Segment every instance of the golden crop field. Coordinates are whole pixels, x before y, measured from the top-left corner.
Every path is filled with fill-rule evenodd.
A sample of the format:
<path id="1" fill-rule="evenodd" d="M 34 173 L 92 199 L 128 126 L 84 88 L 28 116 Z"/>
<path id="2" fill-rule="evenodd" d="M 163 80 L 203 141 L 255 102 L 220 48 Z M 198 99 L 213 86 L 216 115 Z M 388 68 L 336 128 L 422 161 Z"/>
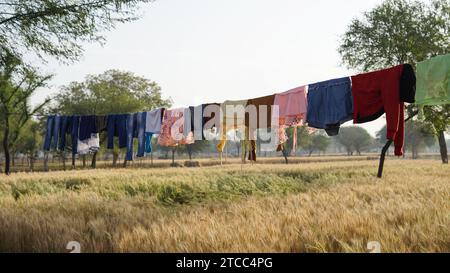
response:
<path id="1" fill-rule="evenodd" d="M 450 167 L 435 160 L 395 160 L 390 158 L 386 161 L 384 179 L 376 179 L 377 161 L 368 160 L 320 162 L 283 165 L 267 164 L 244 165 L 234 164 L 196 168 L 145 168 L 60 171 L 45 173 L 17 173 L 10 176 L 0 176 L 0 252 L 65 252 L 68 241 L 80 241 L 82 252 L 368 252 L 367 243 L 372 240 L 381 243 L 381 252 L 450 252 Z"/>

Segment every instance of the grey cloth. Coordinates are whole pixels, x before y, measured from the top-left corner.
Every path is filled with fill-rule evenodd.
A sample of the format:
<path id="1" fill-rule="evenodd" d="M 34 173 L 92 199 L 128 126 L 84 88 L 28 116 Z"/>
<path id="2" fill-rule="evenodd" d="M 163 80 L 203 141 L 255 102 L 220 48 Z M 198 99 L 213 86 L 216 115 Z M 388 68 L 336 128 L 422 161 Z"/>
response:
<path id="1" fill-rule="evenodd" d="M 164 110 L 164 108 L 159 108 L 159 109 L 148 111 L 146 117 L 145 132 L 149 133 L 158 134 L 160 133 L 161 127 L 162 114 Z"/>

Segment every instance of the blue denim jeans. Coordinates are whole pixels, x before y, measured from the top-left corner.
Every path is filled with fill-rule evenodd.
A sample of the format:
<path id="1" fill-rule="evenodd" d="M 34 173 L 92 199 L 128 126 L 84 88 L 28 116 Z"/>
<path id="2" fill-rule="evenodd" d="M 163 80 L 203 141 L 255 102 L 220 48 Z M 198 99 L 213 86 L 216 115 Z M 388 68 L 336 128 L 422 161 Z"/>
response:
<path id="1" fill-rule="evenodd" d="M 79 126 L 80 116 L 73 116 L 72 125 L 71 137 L 72 139 L 72 154 L 77 154 L 78 135 L 79 131 Z"/>
<path id="2" fill-rule="evenodd" d="M 145 133 L 146 121 L 146 117 L 147 113 L 145 112 L 141 112 L 134 114 L 136 117 L 136 125 L 135 129 L 137 132 L 138 144 L 138 148 L 137 157 L 143 157 L 145 154 Z"/>
<path id="3" fill-rule="evenodd" d="M 114 147 L 114 137 L 118 137 L 119 139 L 119 148 L 123 148 L 127 147 L 127 115 L 125 114 L 115 114 L 113 115 L 108 115 L 107 118 L 107 148 L 109 149 L 113 149 Z"/>
<path id="4" fill-rule="evenodd" d="M 44 151 L 49 151 L 51 147 L 52 138 L 54 134 L 54 129 L 53 131 L 55 120 L 55 116 L 48 116 L 47 121 L 46 128 L 46 132 L 44 140 L 44 145 L 43 147 Z"/>
<path id="5" fill-rule="evenodd" d="M 133 160 L 133 151 L 134 137 L 138 137 L 138 146 L 137 157 L 143 157 L 145 152 L 145 132 L 146 116 L 146 112 L 138 112 L 140 113 L 131 114 L 127 115 L 126 123 L 127 133 L 127 149 L 126 160 L 130 161 Z"/>
<path id="6" fill-rule="evenodd" d="M 65 150 L 66 140 L 66 135 L 67 133 L 71 133 L 72 129 L 73 116 L 62 116 L 61 119 L 59 135 L 59 141 L 58 146 L 59 150 L 63 151 Z"/>
<path id="7" fill-rule="evenodd" d="M 46 133 L 44 141 L 44 150 L 47 151 L 51 150 L 56 150 L 58 147 L 58 142 L 60 133 L 61 117 L 62 116 L 56 115 L 57 116 L 53 115 L 54 116 L 49 116 L 47 120 L 47 124 Z"/>

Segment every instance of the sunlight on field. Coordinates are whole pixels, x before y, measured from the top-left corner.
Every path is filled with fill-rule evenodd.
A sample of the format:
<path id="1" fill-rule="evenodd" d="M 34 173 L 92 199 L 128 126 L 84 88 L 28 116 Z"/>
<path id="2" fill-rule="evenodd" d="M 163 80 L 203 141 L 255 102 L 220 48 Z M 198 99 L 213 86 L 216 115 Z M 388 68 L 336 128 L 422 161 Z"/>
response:
<path id="1" fill-rule="evenodd" d="M 388 160 L 385 167 L 385 178 L 376 179 L 377 162 L 368 160 L 282 165 L 259 164 L 253 165 L 235 164 L 197 168 L 149 169 L 113 169 L 21 174 L 0 177 L 0 251 L 64 252 L 68 241 L 80 241 L 83 252 L 125 252 L 134 251 L 157 252 L 247 252 L 367 252 L 367 241 L 380 241 L 382 252 L 450 252 L 450 167 L 433 160 Z"/>

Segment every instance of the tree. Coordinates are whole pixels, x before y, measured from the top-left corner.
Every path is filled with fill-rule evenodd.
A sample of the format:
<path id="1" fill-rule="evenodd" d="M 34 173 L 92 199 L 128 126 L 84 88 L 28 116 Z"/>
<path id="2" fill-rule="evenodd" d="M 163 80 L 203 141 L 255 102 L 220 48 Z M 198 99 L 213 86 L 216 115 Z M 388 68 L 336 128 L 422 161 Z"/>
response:
<path id="1" fill-rule="evenodd" d="M 44 107 L 49 101 L 49 99 L 34 107 L 31 106 L 29 100 L 38 88 L 45 86 L 47 82 L 52 76 L 40 76 L 37 71 L 24 65 L 20 60 L 11 54 L 7 54 L 4 59 L 4 65 L 0 67 L 0 117 L 3 121 L 0 123 L 3 134 L 2 146 L 5 156 L 5 173 L 10 175 L 10 167 L 11 161 L 10 152 L 11 148 L 15 145 L 19 138 L 25 125 L 29 122 L 30 118 Z"/>
<path id="2" fill-rule="evenodd" d="M 411 120 L 406 123 L 405 128 L 405 132 L 404 147 L 405 155 L 408 150 L 411 150 L 412 158 L 417 160 L 419 152 L 425 145 L 430 147 L 434 145 L 435 141 L 432 134 L 431 124 L 419 121 Z M 376 135 L 379 143 L 384 145 L 386 141 L 386 126 L 382 126 L 384 127 L 378 131 Z"/>
<path id="3" fill-rule="evenodd" d="M 311 137 L 311 140 L 308 146 L 304 148 L 308 151 L 308 155 L 311 156 L 312 153 L 317 150 L 320 152 L 325 152 L 331 142 L 330 138 L 320 133 L 317 133 Z"/>
<path id="4" fill-rule="evenodd" d="M 98 75 L 87 75 L 85 82 L 73 82 L 66 86 L 63 86 L 59 94 L 55 97 L 55 101 L 52 106 L 48 109 L 48 112 L 57 112 L 66 115 L 106 115 L 112 113 L 131 113 L 149 110 L 161 107 L 168 107 L 172 104 L 171 99 L 163 99 L 161 89 L 157 83 L 149 79 L 133 74 L 135 73 L 116 70 L 110 70 Z M 119 151 L 116 148 L 113 152 L 113 165 L 117 160 Z M 95 166 L 96 154 L 94 154 L 91 166 Z M 106 140 L 106 135 L 102 134 L 101 140 Z"/>
<path id="5" fill-rule="evenodd" d="M 312 141 L 312 136 L 310 130 L 307 126 L 299 126 L 295 127 L 290 127 L 286 128 L 286 134 L 288 138 L 288 139 L 284 146 L 286 152 L 288 151 L 292 151 L 296 153 L 298 148 L 306 148 L 310 146 Z M 297 130 L 297 146 L 295 150 L 293 149 L 294 141 L 293 143 L 294 137 L 294 130 Z"/>
<path id="6" fill-rule="evenodd" d="M 171 105 L 171 99 L 163 99 L 161 89 L 156 82 L 150 80 L 144 77 L 138 76 L 131 72 L 116 70 L 110 70 L 98 75 L 88 75 L 84 82 L 73 82 L 66 86 L 63 86 L 60 92 L 55 98 L 55 103 L 52 108 L 52 111 L 69 115 L 104 115 L 112 113 L 129 113 L 153 109 L 160 107 L 167 107 Z"/>
<path id="7" fill-rule="evenodd" d="M 362 71 L 374 70 L 405 63 L 409 63 L 414 66 L 419 62 L 431 57 L 444 54 L 450 53 L 450 0 L 434 0 L 426 4 L 418 1 L 408 0 L 387 0 L 371 11 L 365 12 L 362 19 L 353 19 L 347 31 L 342 38 L 341 44 L 338 49 L 343 61 L 348 67 Z M 444 133 L 450 124 L 450 106 L 428 106 L 424 108 L 426 121 L 433 125 L 440 144 L 441 156 L 443 163 L 448 163 L 447 150 Z M 414 105 L 409 105 L 408 112 L 413 112 Z"/>
<path id="8" fill-rule="evenodd" d="M 47 56 L 55 57 L 62 61 L 75 61 L 83 54 L 82 44 L 95 42 L 104 43 L 102 33 L 115 27 L 117 23 L 122 23 L 132 21 L 138 18 L 136 14 L 140 3 L 152 2 L 149 0 L 36 0 L 32 1 L 24 0 L 5 0 L 0 2 L 0 63 L 5 51 L 20 59 L 26 54 L 33 52 L 44 61 Z"/>
<path id="9" fill-rule="evenodd" d="M 32 119 L 24 126 L 23 131 L 24 133 L 20 134 L 13 148 L 14 151 L 27 155 L 27 157 L 30 169 L 32 172 L 34 169 L 34 162 L 37 156 L 37 153 L 42 146 L 42 137 L 40 125 L 37 121 Z"/>
<path id="10" fill-rule="evenodd" d="M 364 128 L 356 126 L 352 126 L 350 127 L 342 127 L 338 136 L 337 137 L 338 142 L 346 148 L 348 155 L 352 155 L 355 150 L 359 156 L 362 151 L 370 146 L 372 139 L 370 135 Z"/>
<path id="11" fill-rule="evenodd" d="M 208 148 L 209 148 L 209 142 L 206 140 L 198 140 L 193 143 L 194 144 L 181 145 L 178 150 L 178 153 L 187 153 L 189 157 L 189 160 L 192 160 L 192 156 L 195 154 L 200 153 Z"/>

